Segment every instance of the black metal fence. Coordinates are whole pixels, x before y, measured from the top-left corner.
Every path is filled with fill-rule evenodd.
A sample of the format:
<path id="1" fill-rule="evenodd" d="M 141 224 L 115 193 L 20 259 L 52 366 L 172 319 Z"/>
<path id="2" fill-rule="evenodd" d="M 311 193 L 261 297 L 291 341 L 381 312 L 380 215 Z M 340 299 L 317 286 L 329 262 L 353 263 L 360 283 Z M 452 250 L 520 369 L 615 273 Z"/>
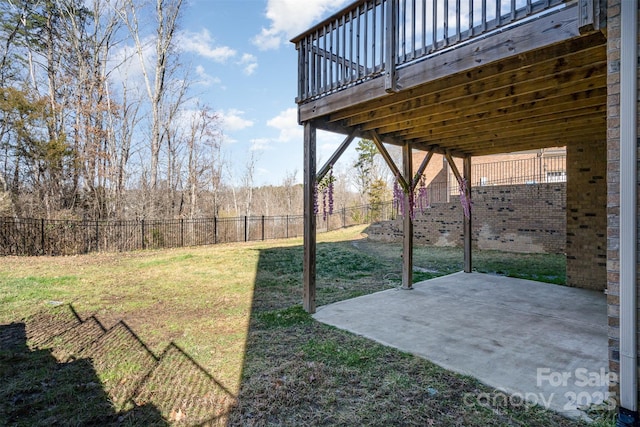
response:
<path id="1" fill-rule="evenodd" d="M 48 255 L 72 255 L 93 252 L 121 252 L 137 250 L 170 248 L 297 237 L 303 235 L 304 220 L 302 215 L 289 215 L 285 216 L 249 216 L 225 218 L 160 220 L 56 220 L 0 217 L 0 255 L 21 255 L 25 256 Z M 340 209 L 326 216 L 321 213 L 317 217 L 317 232 L 324 232 L 355 225 L 376 221 L 392 219 L 395 214 L 390 201 L 376 206 L 371 205 Z"/>

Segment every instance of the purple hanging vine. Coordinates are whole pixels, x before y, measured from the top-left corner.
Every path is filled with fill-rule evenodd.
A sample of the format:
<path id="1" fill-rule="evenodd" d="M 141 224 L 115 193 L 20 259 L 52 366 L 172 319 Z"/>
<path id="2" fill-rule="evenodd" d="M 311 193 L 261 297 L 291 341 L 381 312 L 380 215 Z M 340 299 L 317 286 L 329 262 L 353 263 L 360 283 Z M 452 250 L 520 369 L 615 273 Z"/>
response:
<path id="1" fill-rule="evenodd" d="M 335 179 L 333 175 L 333 171 L 331 167 L 328 175 L 323 178 L 320 182 L 316 181 L 314 184 L 314 213 L 316 216 L 319 212 L 319 197 L 321 192 L 322 198 L 322 208 L 323 220 L 326 221 L 328 217 L 333 214 L 334 202 L 334 183 Z"/>
<path id="2" fill-rule="evenodd" d="M 331 168 L 329 172 L 328 196 L 329 211 L 329 215 L 332 215 L 334 210 L 334 182 L 335 180 L 333 176 L 333 169 Z"/>
<path id="3" fill-rule="evenodd" d="M 314 215 L 317 215 L 319 211 L 318 206 L 318 185 L 317 181 L 314 181 L 313 194 L 313 211 Z"/>
<path id="4" fill-rule="evenodd" d="M 393 205 L 397 210 L 399 216 L 404 217 L 406 211 L 413 222 L 418 211 L 422 214 L 424 214 L 429 206 L 427 189 L 425 184 L 424 177 L 416 176 L 411 183 L 408 193 L 400 186 L 398 177 L 394 182 L 393 193 Z M 419 179 L 420 185 L 416 193 L 415 189 Z M 408 195 L 407 199 L 404 195 Z"/>
<path id="5" fill-rule="evenodd" d="M 468 219 L 470 218 L 472 202 L 467 195 L 467 184 L 466 179 L 462 178 L 459 181 L 459 186 L 460 200 L 463 210 L 464 215 Z"/>

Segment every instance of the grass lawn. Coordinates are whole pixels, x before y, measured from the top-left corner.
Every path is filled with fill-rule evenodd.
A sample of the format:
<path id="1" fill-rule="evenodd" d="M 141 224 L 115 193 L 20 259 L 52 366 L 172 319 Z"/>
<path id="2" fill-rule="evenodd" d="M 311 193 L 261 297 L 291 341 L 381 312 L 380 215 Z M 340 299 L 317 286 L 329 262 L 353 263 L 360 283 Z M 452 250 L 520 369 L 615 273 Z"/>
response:
<path id="1" fill-rule="evenodd" d="M 483 405 L 468 397 L 491 391 L 472 378 L 452 374 L 424 360 L 316 322 L 299 307 L 302 297 L 302 240 L 287 240 L 117 254 L 93 254 L 72 257 L 2 258 L 0 268 L 0 420 L 9 420 L 8 425 L 162 425 L 171 424 L 269 425 L 562 426 L 585 425 L 537 408 L 510 407 L 505 404 Z M 361 238 L 362 226 L 318 235 L 318 274 L 317 303 L 321 305 L 400 285 L 401 245 L 373 243 Z M 564 283 L 564 257 L 549 255 L 524 255 L 474 252 L 476 270 L 558 283 Z M 414 259 L 421 271 L 414 273 L 416 281 L 461 270 L 463 257 L 460 249 L 415 247 Z M 71 306 L 83 321 L 83 332 L 72 338 L 51 331 L 68 319 Z M 102 333 L 101 327 L 109 331 L 100 345 L 81 351 L 80 338 Z M 15 337 L 27 336 L 27 346 Z M 205 391 L 213 386 L 222 393 Z"/>

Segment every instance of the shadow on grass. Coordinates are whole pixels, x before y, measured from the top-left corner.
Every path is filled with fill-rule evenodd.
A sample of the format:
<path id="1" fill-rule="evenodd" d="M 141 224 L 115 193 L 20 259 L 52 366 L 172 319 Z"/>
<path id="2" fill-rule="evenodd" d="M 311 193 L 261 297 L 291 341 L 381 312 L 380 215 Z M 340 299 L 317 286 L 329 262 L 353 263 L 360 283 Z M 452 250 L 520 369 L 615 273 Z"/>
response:
<path id="1" fill-rule="evenodd" d="M 168 345 L 160 356 L 156 356 L 123 320 L 107 329 L 93 316 L 82 320 L 70 305 L 43 311 L 24 322 L 0 326 L 0 382 L 3 386 L 0 391 L 0 419 L 7 419 L 9 425 L 25 426 L 50 425 L 100 425 L 163 426 L 172 424 L 189 425 L 225 425 L 228 409 L 235 404 L 235 396 L 216 380 L 175 343 Z"/>
<path id="2" fill-rule="evenodd" d="M 537 407 L 515 407 L 504 401 L 489 405 L 474 398 L 484 393 L 495 392 L 472 378 L 448 372 L 425 360 L 317 322 L 302 309 L 302 247 L 267 248 L 260 251 L 238 403 L 229 416 L 229 426 L 277 426 L 352 426 L 357 425 L 380 426 L 400 425 L 409 426 L 584 426 L 582 422 L 568 419 Z M 317 247 L 317 300 L 318 306 L 398 286 L 401 258 L 395 252 L 385 255 L 365 250 L 366 241 L 319 243 Z"/>
<path id="3" fill-rule="evenodd" d="M 49 349 L 28 349 L 26 337 L 26 325 L 20 322 L 7 325 L 0 325 L 0 382 L 2 386 L 0 405 L 3 420 L 9 425 L 23 426 L 72 425 L 166 425 L 159 411 L 151 404 L 139 406 L 123 412 L 118 412 L 101 384 L 91 360 L 86 358 L 77 359 L 62 364 L 54 357 Z"/>

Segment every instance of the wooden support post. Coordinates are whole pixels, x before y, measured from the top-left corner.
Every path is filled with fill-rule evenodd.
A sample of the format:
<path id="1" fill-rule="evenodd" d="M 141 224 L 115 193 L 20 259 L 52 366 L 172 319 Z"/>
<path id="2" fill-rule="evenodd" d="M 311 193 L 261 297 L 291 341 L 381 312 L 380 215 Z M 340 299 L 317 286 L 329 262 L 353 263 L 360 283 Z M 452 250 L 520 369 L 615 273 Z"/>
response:
<path id="1" fill-rule="evenodd" d="M 470 207 L 469 212 L 469 217 L 464 216 L 464 272 L 468 273 L 472 272 L 472 210 Z M 465 155 L 463 162 L 463 178 L 467 184 L 465 187 L 467 192 L 466 196 L 468 201 L 471 202 L 471 155 Z"/>
<path id="2" fill-rule="evenodd" d="M 409 207 L 412 202 L 409 198 L 410 192 L 406 191 L 404 194 L 404 201 L 405 205 L 403 223 L 403 255 L 402 286 L 403 289 L 412 289 L 413 255 L 413 225 Z M 412 178 L 412 156 L 410 143 L 406 142 L 402 147 L 403 167 L 403 173 L 406 181 L 410 183 Z"/>
<path id="3" fill-rule="evenodd" d="M 315 304 L 316 288 L 316 216 L 314 212 L 314 191 L 316 179 L 316 129 L 311 122 L 305 122 L 304 125 L 304 232 L 304 249 L 303 272 L 304 289 L 303 298 L 303 309 L 309 313 L 315 313 L 316 308 Z"/>

